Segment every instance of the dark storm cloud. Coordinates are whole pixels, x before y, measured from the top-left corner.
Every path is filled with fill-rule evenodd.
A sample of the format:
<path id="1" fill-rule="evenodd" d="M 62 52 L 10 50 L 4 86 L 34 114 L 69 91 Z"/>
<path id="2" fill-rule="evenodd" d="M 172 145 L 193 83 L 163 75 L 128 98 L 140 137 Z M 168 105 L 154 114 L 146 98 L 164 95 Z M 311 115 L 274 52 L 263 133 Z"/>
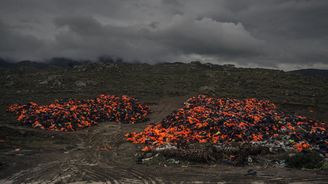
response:
<path id="1" fill-rule="evenodd" d="M 255 66 L 276 67 L 286 69 L 302 67 L 309 67 L 328 68 L 328 55 L 326 51 L 328 46 L 328 24 L 326 20 L 328 5 L 327 0 L 270 0 L 266 1 L 256 0 L 239 1 L 233 0 L 125 0 L 118 1 L 110 0 L 91 1 L 87 0 L 57 0 L 53 1 L 39 0 L 1 0 L 0 5 L 0 16 L 2 20 L 0 27 L 0 38 L 5 41 L 0 44 L 0 55 L 14 57 L 19 59 L 36 58 L 45 58 L 57 56 L 80 58 L 95 58 L 101 55 L 110 55 L 122 57 L 131 60 L 138 60 L 152 63 L 160 61 L 185 61 L 196 59 L 216 63 L 233 63 L 243 66 Z"/>
<path id="2" fill-rule="evenodd" d="M 220 55 L 224 57 L 251 56 L 261 54 L 260 46 L 264 43 L 256 39 L 245 30 L 242 24 L 226 23 L 218 22 L 209 18 L 204 18 L 197 20 L 179 15 L 175 15 L 172 19 L 169 24 L 144 25 L 144 26 L 135 25 L 127 26 L 121 26 L 103 25 L 95 19 L 91 17 L 63 17 L 55 19 L 55 23 L 58 28 L 66 28 L 66 31 L 56 37 L 57 47 L 61 48 L 77 50 L 78 49 L 89 56 L 97 56 L 100 50 L 104 53 L 110 53 L 117 56 L 123 55 L 127 58 L 132 60 L 134 59 L 143 60 L 148 62 L 165 61 L 168 56 L 196 54 L 213 56 Z M 93 48 L 101 49 L 95 52 Z"/>
<path id="3" fill-rule="evenodd" d="M 36 50 L 40 49 L 43 44 L 42 41 L 41 41 L 34 37 L 30 35 L 25 35 L 16 31 L 8 25 L 0 21 L 0 50 L 3 56 L 7 56 L 8 57 L 12 55 L 14 56 L 17 54 L 19 54 L 23 56 L 27 56 L 32 53 L 36 52 Z"/>

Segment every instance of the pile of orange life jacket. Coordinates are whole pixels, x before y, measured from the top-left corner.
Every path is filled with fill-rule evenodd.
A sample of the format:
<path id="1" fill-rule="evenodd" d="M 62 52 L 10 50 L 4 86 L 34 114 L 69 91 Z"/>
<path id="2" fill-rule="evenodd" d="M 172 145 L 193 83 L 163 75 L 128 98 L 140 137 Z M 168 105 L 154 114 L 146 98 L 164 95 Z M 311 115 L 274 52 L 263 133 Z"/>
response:
<path id="1" fill-rule="evenodd" d="M 127 140 L 137 144 L 145 144 L 144 151 L 149 151 L 161 145 L 166 144 L 180 145 L 192 143 L 228 144 L 234 142 L 246 143 L 251 142 L 278 143 L 282 143 L 300 152 L 307 149 L 315 148 L 327 154 L 328 135 L 326 130 L 327 124 L 309 119 L 305 117 L 291 114 L 287 114 L 278 110 L 275 104 L 267 100 L 260 100 L 253 98 L 240 100 L 236 99 L 222 98 L 214 98 L 202 95 L 199 96 L 190 98 L 185 102 L 183 107 L 174 112 L 158 123 L 149 125 L 141 132 L 133 132 L 126 134 Z"/>
<path id="2" fill-rule="evenodd" d="M 35 128 L 59 131 L 72 131 L 95 125 L 99 122 L 108 121 L 113 121 L 125 123 L 134 123 L 146 121 L 150 111 L 147 105 L 142 104 L 134 98 L 126 96 L 117 97 L 117 96 L 101 94 L 94 99 L 82 100 L 65 100 L 59 101 L 57 100 L 53 103 L 46 105 L 40 105 L 34 102 L 23 105 L 19 104 L 13 104 L 8 107 L 8 112 L 15 112 L 17 115 L 17 120 L 23 124 L 23 125 Z"/>

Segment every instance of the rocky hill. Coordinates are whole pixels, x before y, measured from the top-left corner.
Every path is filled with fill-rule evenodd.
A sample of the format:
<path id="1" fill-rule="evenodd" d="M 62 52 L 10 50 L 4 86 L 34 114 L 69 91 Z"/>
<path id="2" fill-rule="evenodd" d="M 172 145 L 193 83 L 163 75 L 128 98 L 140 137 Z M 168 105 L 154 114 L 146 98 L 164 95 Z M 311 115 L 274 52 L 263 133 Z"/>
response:
<path id="1" fill-rule="evenodd" d="M 82 61 L 84 62 L 65 59 L 56 58 L 44 63 L 25 61 L 14 64 L 2 60 L 0 66 L 1 70 L 0 79 L 0 84 L 5 87 L 1 89 L 0 94 L 3 97 L 1 101 L 2 106 L 14 101 L 40 100 L 48 101 L 46 99 L 78 97 L 87 96 L 94 97 L 100 93 L 121 94 L 126 94 L 146 99 L 153 99 L 160 98 L 164 96 L 189 96 L 201 93 L 223 97 L 233 97 L 237 98 L 252 97 L 271 100 L 287 110 L 307 115 L 314 118 L 327 120 L 328 114 L 328 78 L 321 77 L 326 71 L 321 71 L 316 75 L 314 70 L 307 70 L 288 72 L 277 70 L 263 69 L 237 68 L 232 65 L 224 65 L 202 64 L 200 62 L 182 63 L 163 63 L 154 65 L 139 63 L 125 63 L 118 60 L 102 60 L 98 62 Z"/>

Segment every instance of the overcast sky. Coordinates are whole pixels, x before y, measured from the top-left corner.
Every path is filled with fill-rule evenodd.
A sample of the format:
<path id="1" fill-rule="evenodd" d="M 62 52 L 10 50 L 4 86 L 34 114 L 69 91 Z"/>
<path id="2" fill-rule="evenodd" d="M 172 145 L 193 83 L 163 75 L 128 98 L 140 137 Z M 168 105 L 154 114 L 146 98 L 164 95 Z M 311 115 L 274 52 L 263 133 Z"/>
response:
<path id="1" fill-rule="evenodd" d="M 284 69 L 315 68 L 328 69 L 328 0 L 184 0 L 0 0 L 0 57 L 8 57 L 18 59 L 33 59 L 40 60 L 52 57 L 68 57 L 80 59 L 93 59 L 103 55 L 121 57 L 129 61 L 138 60 L 144 62 L 153 63 L 166 61 L 171 62 L 186 62 L 192 60 L 198 60 L 220 64 L 231 63 L 246 67 L 262 67 Z"/>

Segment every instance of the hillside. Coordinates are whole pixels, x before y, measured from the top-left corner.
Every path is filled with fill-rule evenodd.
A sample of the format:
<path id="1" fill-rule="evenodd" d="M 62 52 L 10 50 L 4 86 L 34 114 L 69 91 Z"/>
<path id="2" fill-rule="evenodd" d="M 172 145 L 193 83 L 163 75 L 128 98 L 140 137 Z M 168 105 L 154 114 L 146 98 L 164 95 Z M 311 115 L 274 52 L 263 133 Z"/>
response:
<path id="1" fill-rule="evenodd" d="M 3 98 L 1 101 L 3 105 L 13 101 L 17 102 L 23 100 L 45 100 L 59 97 L 64 98 L 88 96 L 95 96 L 100 93 L 125 94 L 147 99 L 160 98 L 164 96 L 190 96 L 195 94 L 204 93 L 224 97 L 233 97 L 238 98 L 253 97 L 269 99 L 289 110 L 305 114 L 317 119 L 327 119 L 328 101 L 328 95 L 327 90 L 328 79 L 314 76 L 300 75 L 299 72 L 285 72 L 277 70 L 237 68 L 229 65 L 224 65 L 202 64 L 198 62 L 193 62 L 188 64 L 178 63 L 165 63 L 153 65 L 145 64 L 134 64 L 118 62 L 87 62 L 81 63 L 67 60 L 56 63 L 54 60 L 47 64 L 31 62 L 21 62 L 1 69 L 0 82 L 5 88 L 0 91 Z"/>
<path id="2" fill-rule="evenodd" d="M 266 167 L 261 160 L 258 166 L 233 167 L 226 163 L 214 164 L 203 164 L 187 162 L 159 157 L 144 164 L 140 164 L 147 154 L 142 155 L 139 151 L 142 147 L 127 142 L 124 137 L 128 132 L 141 131 L 151 122 L 158 122 L 177 109 L 182 107 L 185 100 L 189 97 L 199 94 L 206 94 L 219 97 L 248 98 L 253 97 L 272 100 L 282 110 L 308 116 L 314 119 L 328 121 L 328 78 L 310 77 L 296 73 L 276 70 L 239 68 L 229 65 L 202 64 L 198 62 L 186 63 L 165 63 L 153 65 L 137 63 L 133 64 L 113 61 L 107 62 L 76 62 L 67 60 L 63 62 L 38 63 L 29 61 L 20 62 L 16 64 L 1 64 L 0 75 L 1 94 L 0 105 L 0 141 L 1 146 L 0 169 L 0 182 L 33 182 L 48 181 L 62 183 L 67 183 L 75 181 L 109 181 L 113 183 L 164 183 L 161 181 L 170 181 L 174 183 L 182 181 L 189 183 L 195 181 L 213 181 L 219 176 L 225 181 L 236 182 L 241 180 L 248 183 L 266 180 L 277 182 L 308 181 L 323 182 L 327 180 L 324 170 L 320 175 L 315 171 L 290 170 L 281 163 L 275 162 L 273 167 Z M 124 94 L 136 97 L 142 102 L 150 106 L 151 113 L 149 122 L 131 125 L 112 122 L 99 123 L 99 125 L 74 132 L 50 132 L 19 126 L 14 114 L 6 112 L 7 105 L 14 103 L 26 103 L 33 101 L 39 104 L 46 104 L 52 102 L 56 99 L 66 99 L 71 98 L 80 99 L 93 98 L 103 93 L 118 95 Z M 249 168 L 259 170 L 258 176 L 248 176 Z M 155 155 L 150 155 L 150 160 Z"/>

